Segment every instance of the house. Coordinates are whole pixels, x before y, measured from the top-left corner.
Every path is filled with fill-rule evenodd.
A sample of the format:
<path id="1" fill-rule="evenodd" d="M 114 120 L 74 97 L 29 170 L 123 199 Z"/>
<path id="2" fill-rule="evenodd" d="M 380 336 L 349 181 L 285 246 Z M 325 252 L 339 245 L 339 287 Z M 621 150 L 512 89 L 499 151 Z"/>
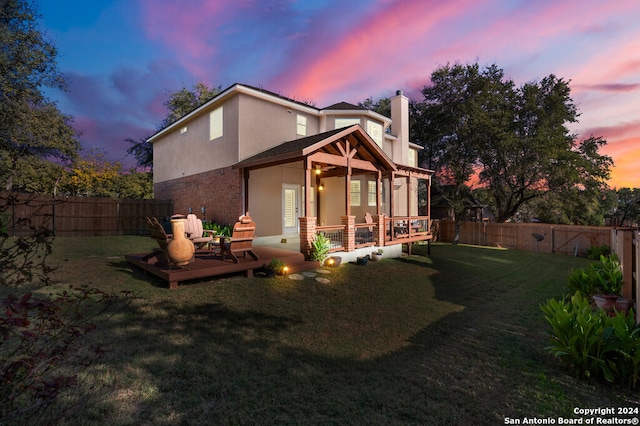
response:
<path id="1" fill-rule="evenodd" d="M 190 208 L 202 218 L 222 223 L 234 223 L 242 212 L 249 211 L 258 226 L 255 234 L 262 236 L 300 237 L 300 251 L 307 253 L 317 231 L 329 236 L 334 251 L 353 252 L 360 247 L 397 245 L 401 243 L 430 239 L 429 194 L 432 172 L 416 166 L 420 146 L 409 142 L 409 101 L 400 90 L 391 100 L 391 118 L 345 102 L 322 108 L 317 108 L 263 89 L 241 84 L 234 84 L 203 105 L 149 138 L 153 151 L 155 197 L 173 200 L 176 212 L 187 212 Z M 426 195 L 418 200 L 418 182 Z M 418 205 L 424 214 L 418 216 Z"/>

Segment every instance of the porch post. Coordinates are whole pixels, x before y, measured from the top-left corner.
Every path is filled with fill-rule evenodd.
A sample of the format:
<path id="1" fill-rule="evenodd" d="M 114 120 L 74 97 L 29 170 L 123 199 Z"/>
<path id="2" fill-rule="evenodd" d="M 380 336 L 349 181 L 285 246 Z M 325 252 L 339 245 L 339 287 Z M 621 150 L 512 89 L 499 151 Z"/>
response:
<path id="1" fill-rule="evenodd" d="M 385 218 L 384 214 L 380 214 L 373 217 L 374 222 L 376 225 L 374 238 L 376 246 L 383 247 L 385 243 Z"/>
<path id="2" fill-rule="evenodd" d="M 304 254 L 307 260 L 310 256 L 312 244 L 315 238 L 316 232 L 316 218 L 303 216 L 299 218 L 300 228 L 300 252 Z"/>
<path id="3" fill-rule="evenodd" d="M 304 184 L 305 198 L 304 209 L 303 216 L 310 216 L 310 204 L 311 182 L 311 160 L 307 157 L 305 172 L 305 186 Z"/>
<path id="4" fill-rule="evenodd" d="M 376 184 L 376 197 L 377 215 L 381 215 L 381 211 L 382 197 L 381 192 L 382 194 L 382 172 L 378 169 Z"/>
<path id="5" fill-rule="evenodd" d="M 249 183 L 250 171 L 247 169 L 243 169 L 243 201 L 244 205 L 242 211 L 245 212 L 249 211 Z"/>
<path id="6" fill-rule="evenodd" d="M 395 199 L 394 195 L 395 191 L 394 185 L 395 179 L 395 171 L 390 173 L 389 197 L 390 207 L 389 211 L 391 219 L 391 224 L 390 228 L 391 238 L 393 241 L 395 238 Z"/>
<path id="7" fill-rule="evenodd" d="M 343 247 L 346 252 L 350 252 L 355 250 L 355 216 L 349 215 L 342 215 L 341 218 L 341 223 L 345 228 L 343 236 Z"/>

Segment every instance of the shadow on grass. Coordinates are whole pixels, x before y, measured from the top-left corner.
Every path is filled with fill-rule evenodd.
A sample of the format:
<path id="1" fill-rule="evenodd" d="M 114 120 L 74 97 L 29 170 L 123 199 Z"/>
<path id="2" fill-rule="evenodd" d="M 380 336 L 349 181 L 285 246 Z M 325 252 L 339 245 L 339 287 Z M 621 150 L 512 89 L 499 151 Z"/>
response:
<path id="1" fill-rule="evenodd" d="M 537 303 L 559 291 L 558 279 L 568 264 L 550 257 L 536 260 L 518 253 L 490 254 L 504 261 L 483 261 L 484 251 L 434 246 L 432 258 L 411 257 L 375 263 L 365 267 L 346 265 L 331 275 L 331 283 L 323 286 L 313 281 L 242 279 L 164 292 L 156 291 L 132 304 L 103 326 L 97 337 L 109 350 L 102 365 L 95 368 L 94 376 L 110 385 L 111 393 L 82 413 L 82 422 L 100 424 L 258 424 L 503 424 L 504 417 L 569 416 L 574 406 L 621 405 L 617 396 L 563 376 L 558 380 L 546 378 L 554 371 L 552 360 L 542 352 L 547 337 Z M 125 262 L 113 262 L 114 267 L 147 282 L 151 276 L 139 274 Z M 370 351 L 374 356 L 358 357 L 357 351 Z M 535 274 L 525 272 L 535 267 Z"/>

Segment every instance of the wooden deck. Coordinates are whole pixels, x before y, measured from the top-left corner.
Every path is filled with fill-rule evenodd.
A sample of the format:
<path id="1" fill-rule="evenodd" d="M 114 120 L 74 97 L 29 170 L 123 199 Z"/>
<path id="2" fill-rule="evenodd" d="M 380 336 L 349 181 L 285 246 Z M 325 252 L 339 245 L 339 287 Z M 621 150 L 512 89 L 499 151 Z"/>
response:
<path id="1" fill-rule="evenodd" d="M 320 265 L 316 262 L 305 260 L 303 254 L 299 252 L 269 247 L 254 246 L 254 251 L 258 256 L 259 261 L 248 258 L 239 257 L 239 262 L 235 263 L 230 259 L 222 260 L 220 256 L 205 250 L 198 250 L 194 258 L 189 264 L 182 267 L 168 265 L 162 255 L 145 260 L 147 253 L 129 254 L 124 257 L 130 263 L 168 282 L 171 289 L 176 289 L 179 282 L 236 273 L 246 273 L 249 277 L 253 276 L 253 271 L 267 265 L 274 258 L 282 260 L 288 268 L 288 274 L 314 269 Z"/>

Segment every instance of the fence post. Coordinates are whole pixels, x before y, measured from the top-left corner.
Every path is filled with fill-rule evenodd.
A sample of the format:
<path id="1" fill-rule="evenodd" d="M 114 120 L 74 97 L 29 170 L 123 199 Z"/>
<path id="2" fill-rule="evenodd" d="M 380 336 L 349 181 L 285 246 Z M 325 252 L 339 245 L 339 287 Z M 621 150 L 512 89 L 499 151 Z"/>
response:
<path id="1" fill-rule="evenodd" d="M 635 270 L 633 273 L 633 278 L 635 285 L 635 296 L 634 294 L 635 303 L 636 323 L 640 323 L 640 304 L 637 302 L 640 297 L 640 274 L 638 270 L 640 267 L 640 231 L 636 230 L 633 235 L 634 235 L 633 242 L 633 249 L 635 257 Z"/>
<path id="2" fill-rule="evenodd" d="M 622 296 L 627 299 L 631 300 L 633 291 L 633 257 L 632 253 L 633 245 L 633 230 L 629 229 L 619 229 L 615 228 L 611 230 L 611 240 L 613 253 L 617 254 L 622 268 L 623 278 L 623 287 Z"/>

